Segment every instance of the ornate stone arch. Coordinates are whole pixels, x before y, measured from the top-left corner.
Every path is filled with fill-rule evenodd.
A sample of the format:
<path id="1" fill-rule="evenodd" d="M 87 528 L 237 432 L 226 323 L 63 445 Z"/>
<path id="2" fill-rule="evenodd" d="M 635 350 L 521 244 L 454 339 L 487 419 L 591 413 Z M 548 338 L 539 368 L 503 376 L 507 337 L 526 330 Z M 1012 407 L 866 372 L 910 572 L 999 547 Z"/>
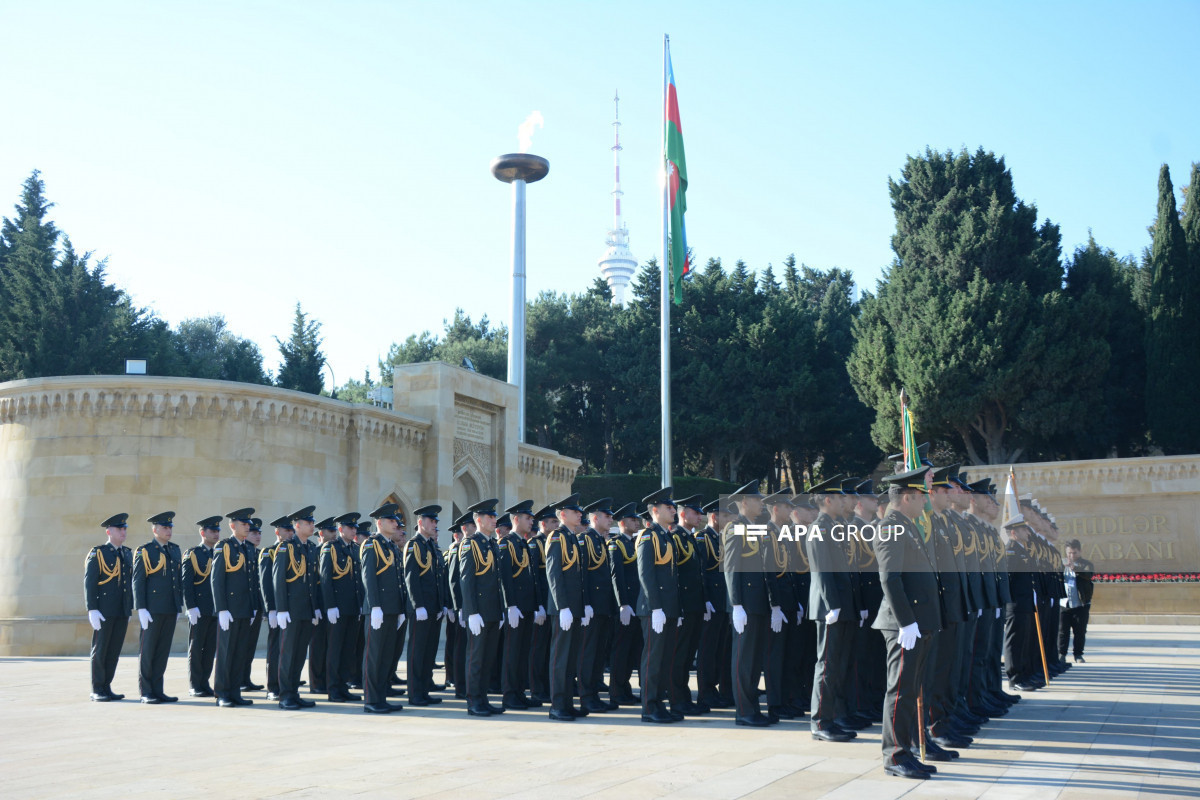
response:
<path id="1" fill-rule="evenodd" d="M 396 486 L 379 504 L 395 503 L 400 506 L 400 513 L 401 518 L 410 531 L 415 523 L 413 512 L 417 506 L 413 502 L 403 490 Z"/>

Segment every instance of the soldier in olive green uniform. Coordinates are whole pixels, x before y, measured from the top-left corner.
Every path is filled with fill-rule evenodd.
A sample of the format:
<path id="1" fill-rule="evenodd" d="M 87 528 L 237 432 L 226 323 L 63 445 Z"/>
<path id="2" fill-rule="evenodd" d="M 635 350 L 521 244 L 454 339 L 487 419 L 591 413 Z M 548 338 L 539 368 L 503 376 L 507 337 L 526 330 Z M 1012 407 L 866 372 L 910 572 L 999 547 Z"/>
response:
<path id="1" fill-rule="evenodd" d="M 607 544 L 612 586 L 618 608 L 617 621 L 614 625 L 610 661 L 609 697 L 614 704 L 632 706 L 641 704 L 641 698 L 633 693 L 631 685 L 632 672 L 640 663 L 642 651 L 642 632 L 635 613 L 640 589 L 638 577 L 635 537 L 640 528 L 640 521 L 633 502 L 619 508 L 613 518 L 620 530 L 610 537 Z"/>
<path id="2" fill-rule="evenodd" d="M 599 694 L 603 684 L 604 668 L 611 638 L 613 617 L 616 612 L 616 598 L 613 590 L 606 543 L 606 537 L 612 523 L 611 498 L 602 498 L 583 508 L 590 524 L 577 535 L 583 562 L 584 596 L 584 617 L 589 619 L 588 625 L 580 631 L 580 659 L 577 669 L 580 692 L 580 706 L 590 713 L 603 713 L 620 707 L 615 703 L 601 700 Z"/>
<path id="3" fill-rule="evenodd" d="M 190 688 L 189 696 L 206 698 L 215 696 L 210 684 L 216 649 L 217 627 L 211 582 L 214 547 L 219 537 L 221 516 L 213 516 L 197 522 L 202 542 L 184 553 L 181 577 L 185 608 L 190 623 L 188 652 L 187 656 Z"/>
<path id="4" fill-rule="evenodd" d="M 167 511 L 149 518 L 154 538 L 134 552 L 133 569 L 133 596 L 141 628 L 139 656 L 139 685 L 142 703 L 149 704 L 176 702 L 178 698 L 164 695 L 163 680 L 177 619 L 183 604 L 181 573 L 182 556 L 179 547 L 170 541 L 173 527 L 174 511 Z"/>
<path id="5" fill-rule="evenodd" d="M 245 650 L 242 672 L 241 687 L 242 691 L 258 691 L 265 687 L 254 683 L 251 677 L 253 662 L 256 652 L 264 619 L 264 606 L 260 570 L 254 569 L 249 573 L 253 584 L 252 597 L 254 605 L 248 635 L 248 645 Z M 259 563 L 258 553 L 261 542 L 261 534 L 262 520 L 254 516 L 251 521 L 246 541 L 247 555 L 251 564 Z"/>
<path id="6" fill-rule="evenodd" d="M 712 708 L 729 708 L 733 703 L 731 683 L 730 624 L 728 610 L 728 594 L 722 566 L 721 531 L 728 516 L 721 510 L 719 498 L 702 506 L 701 511 L 706 517 L 707 525 L 696 534 L 696 548 L 702 575 L 706 613 L 701 629 L 696 665 L 698 691 L 696 700 Z"/>
<path id="7" fill-rule="evenodd" d="M 576 708 L 573 701 L 580 640 L 578 629 L 590 621 L 584 614 L 584 584 L 582 556 L 576 533 L 582 530 L 582 509 L 579 505 L 579 494 L 573 494 L 554 505 L 556 516 L 560 523 L 547 538 L 545 551 L 548 592 L 547 612 L 552 625 L 549 662 L 549 678 L 551 698 L 550 718 L 559 721 L 570 721 L 588 714 L 586 709 Z"/>
<path id="8" fill-rule="evenodd" d="M 254 702 L 241 696 L 242 672 L 248 650 L 252 656 L 250 637 L 250 626 L 256 603 L 254 596 L 256 582 L 252 574 L 256 565 L 249 554 L 251 549 L 246 543 L 254 508 L 244 508 L 227 514 L 233 535 L 219 542 L 214 552 L 212 583 L 215 607 L 218 617 L 218 637 L 214 686 L 218 706 L 225 707 L 250 705 Z"/>
<path id="9" fill-rule="evenodd" d="M 533 523 L 533 500 L 524 500 L 505 510 L 513 522 L 513 528 L 497 542 L 498 552 L 498 566 L 508 626 L 503 639 L 501 686 L 504 708 L 524 709 L 539 707 L 543 704 L 530 698 L 525 693 L 528 687 L 530 646 L 533 629 L 545 622 L 545 610 L 539 608 L 535 578 L 532 566 L 534 562 L 525 538 L 532 535 Z"/>
<path id="10" fill-rule="evenodd" d="M 93 630 L 90 655 L 91 673 L 91 701 L 106 702 L 124 699 L 124 695 L 114 693 L 111 688 L 133 605 L 132 580 L 132 553 L 123 544 L 126 539 L 128 514 L 119 513 L 102 522 L 108 541 L 91 549 L 85 561 L 84 594 L 88 618 Z"/>
<path id="11" fill-rule="evenodd" d="M 549 657 L 553 620 L 548 620 L 549 590 L 546 568 L 546 537 L 557 527 L 557 516 L 552 506 L 546 505 L 533 516 L 537 528 L 526 540 L 530 556 L 530 567 L 535 579 L 536 596 L 542 619 L 541 623 L 536 622 L 531 639 L 529 658 L 529 678 L 530 696 L 533 701 L 540 703 L 550 703 L 549 666 Z"/>
<path id="12" fill-rule="evenodd" d="M 641 670 L 642 686 L 642 722 L 667 723 L 683 720 L 683 713 L 673 706 L 669 713 L 662 705 L 661 695 L 669 690 L 671 682 L 672 655 L 682 618 L 675 547 L 668 529 L 675 521 L 675 504 L 671 497 L 671 487 L 665 487 L 642 500 L 652 521 L 638 536 L 636 551 L 640 591 L 637 611 L 642 624 L 645 643 Z"/>
<path id="13" fill-rule="evenodd" d="M 362 697 L 350 693 L 349 688 L 352 679 L 361 604 L 360 589 L 362 585 L 358 562 L 354 555 L 357 547 L 354 541 L 357 530 L 357 514 L 338 519 L 345 521 L 335 523 L 331 517 L 318 524 L 319 529 L 333 528 L 339 536 L 322 545 L 319 562 L 323 601 L 328 629 L 326 677 L 329 700 L 334 703 L 358 701 Z"/>
<path id="14" fill-rule="evenodd" d="M 364 667 L 364 713 L 389 713 L 402 710 L 402 705 L 388 702 L 395 638 L 405 619 L 406 601 L 401 556 L 392 545 L 391 538 L 399 527 L 398 504 L 387 503 L 371 513 L 379 529 L 361 547 L 362 580 L 364 587 L 363 613 L 366 632 L 366 647 Z"/>
<path id="15" fill-rule="evenodd" d="M 417 519 L 417 532 L 409 537 L 404 556 L 404 581 L 407 594 L 407 604 L 409 639 L 407 655 L 407 672 L 409 703 L 415 706 L 425 706 L 442 702 L 442 698 L 430 696 L 434 686 L 432 672 L 439 636 L 438 619 L 445 604 L 448 608 L 449 597 L 443 603 L 440 570 L 435 564 L 442 557 L 433 542 L 437 535 L 438 514 L 442 508 L 437 505 L 427 505 L 413 512 Z M 364 579 L 366 575 L 366 565 L 364 561 Z"/>
<path id="16" fill-rule="evenodd" d="M 485 716 L 502 713 L 505 709 L 490 705 L 487 697 L 491 673 L 497 656 L 503 604 L 500 575 L 496 565 L 498 557 L 493 536 L 496 519 L 496 499 L 482 501 L 470 507 L 477 530 L 461 540 L 458 550 L 459 568 L 463 605 L 462 612 L 467 618 L 466 690 L 468 715 Z"/>
<path id="17" fill-rule="evenodd" d="M 315 702 L 299 697 L 299 683 L 313 629 L 317 622 L 309 574 L 317 571 L 317 564 L 310 561 L 307 545 L 293 536 L 288 536 L 277 545 L 273 559 L 272 580 L 277 622 L 280 630 L 279 683 L 279 707 L 285 710 L 299 710 L 314 706 Z M 283 516 L 270 523 L 276 530 L 295 531 L 291 516 Z"/>
<path id="18" fill-rule="evenodd" d="M 782 609 L 772 608 L 767 585 L 767 548 L 764 534 L 760 536 L 749 530 L 763 511 L 763 499 L 757 479 L 738 489 L 732 498 L 739 513 L 725 526 L 722 536 L 724 569 L 732 629 L 731 668 L 736 714 L 735 723 L 742 726 L 765 727 L 772 723 L 761 711 L 758 688 L 764 670 L 769 620 L 782 624 Z"/>

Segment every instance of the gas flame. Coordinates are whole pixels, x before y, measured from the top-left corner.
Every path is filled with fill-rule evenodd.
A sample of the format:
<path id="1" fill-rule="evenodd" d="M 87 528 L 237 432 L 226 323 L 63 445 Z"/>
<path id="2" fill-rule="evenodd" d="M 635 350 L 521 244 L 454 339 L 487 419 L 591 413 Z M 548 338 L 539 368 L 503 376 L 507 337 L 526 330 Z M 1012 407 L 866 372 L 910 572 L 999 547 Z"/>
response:
<path id="1" fill-rule="evenodd" d="M 544 120 L 540 111 L 534 110 L 519 127 L 519 152 L 525 153 L 529 151 L 532 138 L 535 128 L 540 128 L 544 126 Z"/>

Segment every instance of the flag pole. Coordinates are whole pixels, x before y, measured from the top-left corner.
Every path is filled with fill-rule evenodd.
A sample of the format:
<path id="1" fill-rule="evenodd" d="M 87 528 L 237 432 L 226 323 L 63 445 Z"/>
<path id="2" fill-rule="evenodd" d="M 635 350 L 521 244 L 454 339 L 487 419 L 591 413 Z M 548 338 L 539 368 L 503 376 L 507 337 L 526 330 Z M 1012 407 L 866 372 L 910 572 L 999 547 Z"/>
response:
<path id="1" fill-rule="evenodd" d="M 670 184 L 667 159 L 668 77 L 669 37 L 664 33 L 662 144 L 662 256 L 660 264 L 661 355 L 660 372 L 661 395 L 661 467 L 663 488 L 672 484 L 672 469 L 670 399 L 670 309 L 671 295 L 669 253 L 669 204 L 668 193 Z"/>

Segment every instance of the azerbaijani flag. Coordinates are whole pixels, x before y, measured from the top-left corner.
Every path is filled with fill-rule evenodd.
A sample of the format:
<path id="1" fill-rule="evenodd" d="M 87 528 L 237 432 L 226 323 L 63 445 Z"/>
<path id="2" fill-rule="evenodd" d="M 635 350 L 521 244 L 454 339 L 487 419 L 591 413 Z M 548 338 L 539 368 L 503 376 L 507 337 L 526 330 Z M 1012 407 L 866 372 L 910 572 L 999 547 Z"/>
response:
<path id="1" fill-rule="evenodd" d="M 922 464 L 915 437 L 914 424 L 911 411 L 908 406 L 908 399 L 906 391 L 902 388 L 900 395 L 900 408 L 902 445 L 904 465 L 904 471 L 910 471 L 920 468 Z M 923 541 L 929 543 L 932 523 L 932 507 L 927 493 L 924 509 L 919 519 L 914 520 L 922 536 Z"/>
<path id="2" fill-rule="evenodd" d="M 668 48 L 667 57 L 667 76 L 665 114 L 665 150 L 664 157 L 668 183 L 667 187 L 670 221 L 670 245 L 669 262 L 673 299 L 676 304 L 682 303 L 682 278 L 690 272 L 690 264 L 687 249 L 684 215 L 686 207 L 687 174 L 676 87 Z"/>

